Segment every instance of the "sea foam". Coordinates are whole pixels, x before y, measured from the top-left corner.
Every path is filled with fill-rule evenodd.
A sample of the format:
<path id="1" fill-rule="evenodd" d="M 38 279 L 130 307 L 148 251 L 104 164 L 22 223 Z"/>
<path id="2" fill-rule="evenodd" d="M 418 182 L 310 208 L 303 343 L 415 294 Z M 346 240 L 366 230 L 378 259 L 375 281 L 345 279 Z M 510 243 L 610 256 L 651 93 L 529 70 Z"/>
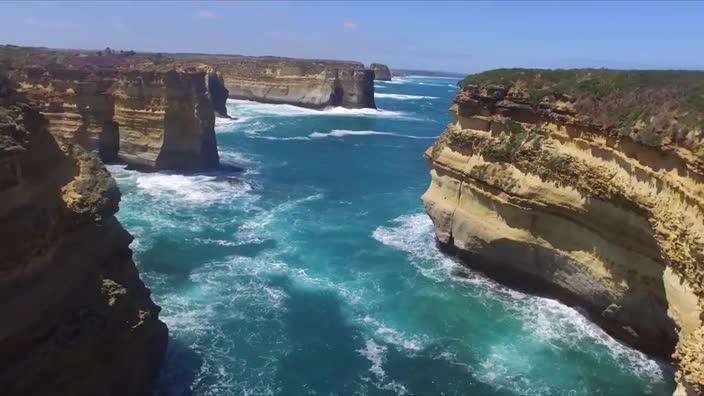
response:
<path id="1" fill-rule="evenodd" d="M 524 325 L 524 337 L 560 348 L 567 348 L 581 350 L 586 353 L 599 353 L 591 345 L 595 344 L 606 349 L 614 361 L 624 369 L 652 382 L 662 382 L 665 377 L 659 362 L 617 341 L 577 310 L 553 299 L 531 295 L 505 287 L 477 273 L 464 268 L 459 262 L 439 251 L 434 240 L 434 231 L 432 222 L 426 214 L 418 213 L 399 217 L 391 220 L 392 226 L 379 226 L 372 233 L 373 238 L 386 245 L 408 253 L 412 263 L 421 274 L 437 282 L 464 283 L 473 286 L 467 291 L 484 299 L 498 300 L 508 311 L 513 312 L 521 318 Z M 464 273 L 463 277 L 453 276 L 459 270 Z M 495 360 L 486 364 L 498 364 Z"/>
<path id="2" fill-rule="evenodd" d="M 439 99 L 439 97 L 432 96 L 414 95 L 401 94 L 381 93 L 375 93 L 375 98 L 397 99 L 398 100 L 409 100 L 432 99 Z"/>
<path id="3" fill-rule="evenodd" d="M 287 104 L 272 104 L 243 100 L 228 99 L 227 103 L 232 106 L 228 109 L 234 116 L 246 119 L 254 117 L 290 117 L 313 116 L 342 116 L 365 117 L 396 118 L 409 118 L 405 112 L 368 108 L 353 109 L 341 107 L 330 107 L 319 110 L 300 107 Z"/>
<path id="4" fill-rule="evenodd" d="M 375 135 L 399 137 L 415 139 L 436 139 L 436 136 L 420 136 L 400 134 L 389 132 L 376 131 L 368 130 L 359 131 L 339 129 L 335 129 L 328 133 L 314 132 L 308 136 L 315 139 L 335 137 L 339 138 L 347 136 L 371 136 Z"/>

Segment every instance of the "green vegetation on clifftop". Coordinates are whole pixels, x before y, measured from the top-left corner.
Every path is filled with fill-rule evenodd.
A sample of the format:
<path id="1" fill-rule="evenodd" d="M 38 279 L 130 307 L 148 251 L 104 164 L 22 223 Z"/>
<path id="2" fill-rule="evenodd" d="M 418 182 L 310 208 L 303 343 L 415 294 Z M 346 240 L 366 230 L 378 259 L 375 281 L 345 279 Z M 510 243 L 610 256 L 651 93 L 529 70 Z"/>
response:
<path id="1" fill-rule="evenodd" d="M 516 87 L 528 93 L 527 103 L 536 107 L 543 101 L 557 98 L 573 101 L 578 115 L 587 117 L 590 121 L 608 128 L 615 128 L 621 136 L 628 136 L 647 145 L 656 146 L 669 142 L 685 146 L 698 145 L 702 140 L 702 130 L 704 126 L 704 71 L 576 69 L 497 69 L 467 76 L 460 84 L 461 88 L 470 85 L 500 85 L 506 88 Z"/>

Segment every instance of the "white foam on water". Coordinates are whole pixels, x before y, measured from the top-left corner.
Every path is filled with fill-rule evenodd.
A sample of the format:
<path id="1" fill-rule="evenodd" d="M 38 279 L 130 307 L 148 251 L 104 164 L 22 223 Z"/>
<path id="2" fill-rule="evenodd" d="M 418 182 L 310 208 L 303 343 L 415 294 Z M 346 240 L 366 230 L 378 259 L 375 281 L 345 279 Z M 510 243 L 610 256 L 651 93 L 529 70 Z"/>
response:
<path id="1" fill-rule="evenodd" d="M 499 389 L 507 389 L 518 394 L 543 395 L 551 395 L 555 393 L 541 378 L 528 378 L 524 374 L 530 371 L 532 364 L 530 357 L 513 346 L 498 345 L 491 347 L 488 355 L 480 362 L 478 367 L 473 371 L 473 375 L 483 382 L 491 384 Z"/>
<path id="2" fill-rule="evenodd" d="M 369 130 L 363 131 L 346 130 L 340 129 L 335 129 L 328 133 L 314 132 L 309 135 L 310 138 L 317 139 L 324 138 L 335 137 L 339 138 L 347 136 L 368 136 L 372 135 L 389 136 L 408 138 L 415 139 L 436 139 L 436 136 L 430 137 L 399 134 L 390 132 L 373 131 Z"/>
<path id="3" fill-rule="evenodd" d="M 251 136 L 252 138 L 268 140 L 283 141 L 291 141 L 300 140 L 298 141 L 304 140 L 302 141 L 310 140 L 310 138 L 306 136 L 281 137 L 275 136 L 253 135 L 255 136 Z"/>
<path id="4" fill-rule="evenodd" d="M 339 107 L 331 107 L 319 110 L 295 106 L 287 104 L 270 104 L 244 100 L 228 99 L 227 102 L 232 105 L 232 111 L 233 115 L 238 117 L 243 116 L 246 120 L 255 117 L 290 117 L 313 116 L 344 116 L 367 117 L 389 118 L 400 119 L 413 119 L 403 112 L 379 109 L 366 108 L 354 109 Z"/>
<path id="5" fill-rule="evenodd" d="M 216 117 L 215 120 L 215 124 L 216 132 L 220 129 L 224 129 L 235 124 L 244 122 L 245 120 L 246 119 L 238 118 L 234 118 Z"/>
<path id="6" fill-rule="evenodd" d="M 397 78 L 395 78 L 391 81 L 380 81 L 384 84 L 389 84 L 398 85 L 410 83 L 411 81 L 409 80 Z"/>
<path id="7" fill-rule="evenodd" d="M 144 173 L 126 169 L 120 165 L 110 165 L 109 169 L 118 182 L 124 195 L 117 218 L 130 225 L 129 230 L 136 237 L 133 246 L 137 257 L 150 249 L 154 241 L 154 229 L 164 234 L 175 232 L 190 235 L 201 232 L 207 229 L 225 231 L 229 226 L 230 218 L 213 218 L 200 209 L 210 207 L 217 207 L 240 210 L 253 206 L 260 196 L 252 193 L 252 185 L 245 180 L 201 175 L 178 175 L 155 173 Z"/>
<path id="8" fill-rule="evenodd" d="M 217 239 L 207 238 L 195 238 L 194 240 L 199 243 L 202 244 L 206 244 L 231 247 L 241 246 L 243 244 L 242 243 L 235 241 Z"/>
<path id="9" fill-rule="evenodd" d="M 385 346 L 376 344 L 371 338 L 366 340 L 365 348 L 357 350 L 358 353 L 366 358 L 371 362 L 371 366 L 369 370 L 371 372 L 375 375 L 378 380 L 382 380 L 387 376 L 383 368 L 383 364 L 387 350 Z"/>
<path id="10" fill-rule="evenodd" d="M 260 243 L 271 238 L 271 230 L 268 229 L 270 224 L 283 212 L 290 210 L 299 205 L 311 201 L 323 199 L 323 194 L 317 193 L 302 198 L 285 202 L 278 205 L 271 209 L 267 210 L 256 207 L 252 209 L 258 212 L 254 217 L 240 224 L 238 228 L 237 235 L 239 240 L 246 243 Z"/>
<path id="11" fill-rule="evenodd" d="M 414 335 L 410 336 L 402 332 L 390 327 L 366 314 L 366 316 L 360 320 L 365 324 L 374 328 L 374 335 L 376 336 L 388 344 L 397 346 L 407 352 L 413 353 L 421 351 L 428 344 L 428 337 L 424 336 Z"/>
<path id="12" fill-rule="evenodd" d="M 258 165 L 259 163 L 246 155 L 240 152 L 226 151 L 219 151 L 219 157 L 221 162 L 230 163 L 240 164 L 250 166 Z"/>
<path id="13" fill-rule="evenodd" d="M 505 287 L 475 272 L 468 270 L 457 261 L 439 251 L 435 242 L 433 223 L 424 212 L 399 217 L 392 220 L 390 226 L 379 226 L 372 233 L 372 237 L 383 244 L 408 253 L 412 263 L 421 274 L 436 282 L 450 282 L 450 284 L 467 284 L 473 286 L 466 291 L 472 295 L 501 302 L 504 307 L 522 318 L 524 329 L 523 337 L 537 339 L 556 348 L 568 348 L 602 356 L 601 352 L 593 345 L 602 346 L 619 367 L 653 383 L 660 383 L 664 381 L 665 375 L 657 361 L 617 341 L 575 309 L 565 305 L 553 299 L 531 295 Z M 465 276 L 459 277 L 452 275 L 460 269 Z M 514 353 L 519 355 L 520 351 Z"/>
<path id="14" fill-rule="evenodd" d="M 139 189 L 148 194 L 163 200 L 191 203 L 192 204 L 203 204 L 231 199 L 236 196 L 244 194 L 252 190 L 251 185 L 244 181 L 235 184 L 220 180 L 213 176 L 197 175 L 185 176 L 187 175 L 154 173 L 145 173 L 138 176 L 136 182 Z"/>
<path id="15" fill-rule="evenodd" d="M 198 393 L 215 395 L 237 393 L 267 394 L 271 378 L 275 377 L 276 365 L 259 359 L 254 368 L 251 361 L 238 357 L 237 350 L 242 334 L 231 334 L 222 324 L 244 322 L 251 326 L 261 326 L 276 332 L 275 341 L 263 339 L 258 332 L 247 335 L 247 342 L 254 345 L 265 345 L 272 356 L 284 353 L 288 350 L 282 315 L 286 312 L 285 302 L 289 298 L 285 291 L 268 283 L 264 277 L 257 276 L 265 266 L 271 271 L 276 271 L 277 266 L 241 257 L 208 263 L 193 270 L 189 277 L 190 285 L 154 295 L 164 308 L 160 316 L 174 336 L 199 355 L 201 364 L 190 387 Z M 169 365 L 178 366 L 178 362 L 167 361 L 167 376 Z"/>
<path id="16" fill-rule="evenodd" d="M 444 255 L 437 249 L 433 236 L 434 231 L 432 222 L 426 214 L 422 213 L 400 216 L 392 221 L 396 226 L 379 226 L 372 233 L 373 238 L 383 244 L 410 254 L 414 266 L 425 276 L 436 281 L 446 281 L 450 276 L 452 270 L 458 266 L 454 260 Z"/>
<path id="17" fill-rule="evenodd" d="M 458 80 L 461 79 L 456 77 L 436 76 L 416 75 L 408 75 L 403 77 L 410 79 L 429 79 L 454 80 Z"/>
<path id="18" fill-rule="evenodd" d="M 159 200 L 175 203 L 202 204 L 226 201 L 246 194 L 252 190 L 252 186 L 244 180 L 239 180 L 235 183 L 212 176 L 204 175 L 186 175 L 156 172 L 151 174 L 128 169 L 123 165 L 108 165 L 108 169 L 113 177 L 122 184 L 136 187 L 136 191 L 132 192 L 141 195 L 146 195 Z M 219 153 L 224 156 L 230 155 L 226 153 Z"/>
<path id="19" fill-rule="evenodd" d="M 412 95 L 401 94 L 381 93 L 375 93 L 375 98 L 382 98 L 402 100 L 409 100 L 432 99 L 440 99 L 434 96 Z"/>
<path id="20" fill-rule="evenodd" d="M 665 375 L 657 361 L 638 351 L 624 345 L 612 337 L 598 326 L 591 322 L 580 312 L 553 299 L 524 295 L 519 301 L 523 303 L 517 305 L 519 315 L 523 318 L 523 323 L 525 330 L 549 345 L 558 348 L 567 347 L 589 353 L 596 353 L 592 348 L 587 348 L 591 343 L 603 346 L 612 359 L 617 362 L 619 366 L 629 369 L 642 378 L 648 379 L 652 382 L 661 382 L 665 381 Z"/>
<path id="21" fill-rule="evenodd" d="M 387 390 L 393 392 L 398 395 L 406 395 L 408 392 L 405 386 L 393 380 L 388 382 L 385 381 L 387 376 L 383 366 L 386 359 L 387 347 L 376 343 L 373 339 L 367 339 L 364 348 L 358 349 L 357 352 L 368 360 L 371 364 L 369 370 L 374 376 L 377 381 L 372 381 L 373 385 L 382 390 Z M 365 377 L 364 380 L 369 381 Z"/>

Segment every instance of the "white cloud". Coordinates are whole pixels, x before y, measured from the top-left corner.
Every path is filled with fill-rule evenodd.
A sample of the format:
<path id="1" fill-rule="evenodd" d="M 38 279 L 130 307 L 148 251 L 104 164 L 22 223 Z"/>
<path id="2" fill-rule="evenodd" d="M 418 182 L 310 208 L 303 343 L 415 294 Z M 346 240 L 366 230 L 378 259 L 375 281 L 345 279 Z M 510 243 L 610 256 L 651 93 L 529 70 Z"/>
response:
<path id="1" fill-rule="evenodd" d="M 346 29 L 354 29 L 358 26 L 357 23 L 350 21 L 347 21 L 343 22 L 343 27 Z"/>
<path id="2" fill-rule="evenodd" d="M 206 19 L 214 19 L 218 17 L 217 14 L 212 11 L 203 9 L 199 10 L 197 10 L 194 14 L 195 18 Z"/>

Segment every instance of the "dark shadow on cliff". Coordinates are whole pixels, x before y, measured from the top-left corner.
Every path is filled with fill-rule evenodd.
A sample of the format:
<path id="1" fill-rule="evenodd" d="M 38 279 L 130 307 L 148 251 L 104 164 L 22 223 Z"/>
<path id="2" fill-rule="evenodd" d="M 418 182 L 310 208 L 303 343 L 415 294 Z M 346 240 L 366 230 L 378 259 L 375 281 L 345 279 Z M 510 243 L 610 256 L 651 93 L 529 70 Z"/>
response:
<path id="1" fill-rule="evenodd" d="M 480 272 L 489 278 L 509 287 L 530 294 L 555 299 L 578 310 L 612 336 L 635 348 L 662 359 L 663 367 L 669 367 L 668 361 L 673 348 L 673 340 L 663 337 L 660 344 L 646 344 L 624 332 L 624 329 L 607 317 L 598 309 L 586 304 L 583 298 L 528 272 L 517 271 L 503 264 L 457 248 L 451 244 L 445 244 L 438 241 L 438 247 L 444 252 L 456 257 L 460 263 L 472 269 Z M 560 263 L 549 260 L 550 252 L 542 246 L 530 245 L 544 270 L 549 273 L 556 271 Z M 492 242 L 491 249 L 499 250 L 510 253 L 516 250 L 516 245 L 512 240 L 501 239 Z M 460 268 L 453 273 L 458 276 L 467 276 Z"/>
<path id="2" fill-rule="evenodd" d="M 194 350 L 175 339 L 170 337 L 167 352 L 162 369 L 159 376 L 155 382 L 153 390 L 153 396 L 190 396 L 194 394 L 190 387 L 194 382 L 203 363 L 202 359 Z"/>

